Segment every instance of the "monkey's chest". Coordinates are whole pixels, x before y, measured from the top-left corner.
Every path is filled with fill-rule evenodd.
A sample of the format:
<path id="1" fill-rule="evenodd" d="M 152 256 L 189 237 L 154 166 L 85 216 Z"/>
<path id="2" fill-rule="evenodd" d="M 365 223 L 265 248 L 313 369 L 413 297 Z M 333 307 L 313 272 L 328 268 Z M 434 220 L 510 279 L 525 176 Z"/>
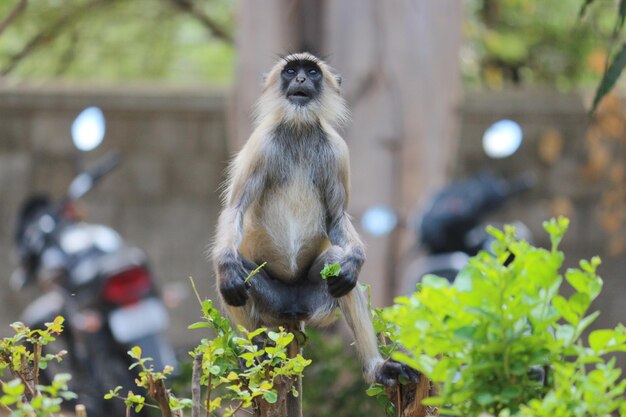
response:
<path id="1" fill-rule="evenodd" d="M 293 172 L 292 176 L 283 184 L 267 189 L 260 200 L 254 203 L 244 218 L 244 241 L 241 249 L 243 256 L 248 256 L 257 262 L 267 262 L 266 268 L 269 273 L 281 279 L 288 280 L 296 279 L 306 273 L 307 269 L 326 243 L 325 217 L 326 213 L 319 190 L 310 178 L 310 173 L 304 170 Z"/>

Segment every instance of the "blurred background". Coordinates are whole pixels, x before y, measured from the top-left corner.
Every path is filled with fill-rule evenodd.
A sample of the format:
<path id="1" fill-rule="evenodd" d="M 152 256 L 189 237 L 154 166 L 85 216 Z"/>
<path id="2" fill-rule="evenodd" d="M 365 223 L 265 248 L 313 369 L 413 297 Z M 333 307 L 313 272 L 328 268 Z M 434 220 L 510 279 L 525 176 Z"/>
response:
<path id="1" fill-rule="evenodd" d="M 323 57 L 343 75 L 343 92 L 352 111 L 352 123 L 342 131 L 351 151 L 352 189 L 350 212 L 367 245 L 367 260 L 360 279 L 371 286 L 374 306 L 385 306 L 416 283 L 420 260 L 434 251 L 424 245 L 420 220 L 444 185 L 487 171 L 509 180 L 530 173 L 532 186 L 495 210 L 479 209 L 481 221 L 520 222 L 539 246 L 549 244 L 540 223 L 554 215 L 567 215 L 573 222 L 562 248 L 570 262 L 600 254 L 605 290 L 595 305 L 603 312 L 595 327 L 613 326 L 626 318 L 626 187 L 626 113 L 619 85 L 590 117 L 590 103 L 616 42 L 617 1 L 597 1 L 580 17 L 583 0 L 322 0 L 30 0 L 0 1 L 0 270 L 5 282 L 0 289 L 0 335 L 10 331 L 7 325 L 21 318 L 21 311 L 42 292 L 35 285 L 17 293 L 9 288 L 9 278 L 17 263 L 14 241 L 19 206 L 27 196 L 42 192 L 61 199 L 77 171 L 77 153 L 70 136 L 73 119 L 87 106 L 100 106 L 107 120 L 103 144 L 82 157 L 88 167 L 112 149 L 120 153 L 121 165 L 80 201 L 88 221 L 112 226 L 126 241 L 145 250 L 171 316 L 168 334 L 175 347 L 183 350 L 200 338 L 185 328 L 200 315 L 187 278 L 193 277 L 202 296 L 215 297 L 214 278 L 204 252 L 211 240 L 220 204 L 218 190 L 226 163 L 251 132 L 251 109 L 259 93 L 262 77 L 280 55 L 305 49 Z M 521 127 L 519 149 L 509 157 L 490 158 L 482 147 L 486 131 L 495 121 L 511 119 Z"/>

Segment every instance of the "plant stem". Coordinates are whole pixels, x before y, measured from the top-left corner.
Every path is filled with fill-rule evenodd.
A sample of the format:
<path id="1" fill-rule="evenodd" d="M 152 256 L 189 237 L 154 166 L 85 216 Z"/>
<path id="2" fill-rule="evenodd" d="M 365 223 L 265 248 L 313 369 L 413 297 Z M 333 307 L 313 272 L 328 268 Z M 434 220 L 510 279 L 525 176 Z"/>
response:
<path id="1" fill-rule="evenodd" d="M 154 382 L 155 389 L 154 391 L 155 395 L 155 399 L 159 404 L 160 409 L 163 417 L 172 417 L 172 411 L 169 404 L 169 395 L 165 386 L 163 380 L 158 380 Z"/>
<path id="2" fill-rule="evenodd" d="M 200 417 L 201 411 L 201 387 L 200 380 L 202 373 L 202 353 L 196 353 L 193 362 L 193 366 L 191 386 L 192 404 L 192 408 L 191 417 Z"/>
<path id="3" fill-rule="evenodd" d="M 244 283 L 246 283 L 255 275 L 265 266 L 267 262 L 264 262 L 254 270 L 250 272 L 246 278 L 245 277 Z"/>
<path id="4" fill-rule="evenodd" d="M 202 301 L 198 291 L 195 285 L 195 283 L 192 277 L 191 276 L 189 277 L 192 287 L 192 288 L 200 305 L 201 307 L 202 305 Z"/>
<path id="5" fill-rule="evenodd" d="M 243 405 L 243 401 L 241 401 L 235 409 L 232 414 L 234 415 L 236 412 L 240 410 Z"/>
<path id="6" fill-rule="evenodd" d="M 35 389 L 39 384 L 39 362 L 41 355 L 42 351 L 42 347 L 40 343 L 35 343 L 34 345 L 33 360 L 34 364 L 33 365 L 34 368 L 33 373 L 33 378 Z"/>
<path id="7" fill-rule="evenodd" d="M 0 408 L 7 412 L 9 414 L 10 414 L 14 411 L 13 410 L 4 404 L 0 403 Z"/>
<path id="8" fill-rule="evenodd" d="M 209 372 L 207 385 L 208 385 L 207 389 L 206 406 L 206 417 L 210 417 L 210 406 L 211 392 L 212 386 L 211 388 L 212 380 L 212 374 L 210 373 Z"/>
<path id="9" fill-rule="evenodd" d="M 401 401 L 401 389 L 399 385 L 397 386 L 396 387 L 396 402 L 397 400 L 396 409 L 396 413 L 397 417 L 401 417 L 402 402 Z"/>

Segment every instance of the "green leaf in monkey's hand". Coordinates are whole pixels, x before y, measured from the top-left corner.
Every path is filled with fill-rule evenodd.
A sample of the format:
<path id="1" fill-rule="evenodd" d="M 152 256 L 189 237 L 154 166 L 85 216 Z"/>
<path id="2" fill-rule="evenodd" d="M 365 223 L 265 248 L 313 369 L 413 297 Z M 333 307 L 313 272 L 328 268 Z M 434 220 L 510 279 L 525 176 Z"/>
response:
<path id="1" fill-rule="evenodd" d="M 332 264 L 325 264 L 324 267 L 321 272 L 321 275 L 323 279 L 327 279 L 330 277 L 338 277 L 341 271 L 341 265 L 338 263 L 334 263 Z"/>

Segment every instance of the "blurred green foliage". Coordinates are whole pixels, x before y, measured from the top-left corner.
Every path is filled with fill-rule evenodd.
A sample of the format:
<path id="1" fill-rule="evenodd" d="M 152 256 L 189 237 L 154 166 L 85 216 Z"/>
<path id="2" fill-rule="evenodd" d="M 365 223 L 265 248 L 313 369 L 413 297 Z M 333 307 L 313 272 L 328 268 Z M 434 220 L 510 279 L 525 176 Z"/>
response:
<path id="1" fill-rule="evenodd" d="M 303 381 L 303 410 L 305 416 L 330 417 L 338 416 L 347 417 L 370 416 L 384 416 L 384 408 L 373 398 L 366 396 L 368 385 L 363 378 L 360 363 L 353 346 L 348 346 L 341 336 L 335 332 L 331 333 L 310 328 L 306 332 L 308 337 L 303 356 L 313 361 L 305 370 Z"/>
<path id="2" fill-rule="evenodd" d="M 215 84 L 227 84 L 233 79 L 234 49 L 231 42 L 222 39 L 209 28 L 202 18 L 207 17 L 232 38 L 234 23 L 234 0 L 228 0 L 78 0 L 31 0 L 0 36 L 0 73 L 16 79 L 40 79 L 59 78 L 112 81 L 123 80 L 165 80 L 173 82 L 209 82 Z M 20 0 L 2 0 L 0 4 L 0 21 L 10 14 Z M 193 13 L 182 6 L 193 3 Z"/>
<path id="3" fill-rule="evenodd" d="M 596 1 L 593 8 L 589 8 L 581 20 L 580 11 L 584 1 L 570 0 L 468 0 L 466 4 L 466 17 L 464 27 L 466 40 L 461 57 L 462 71 L 467 85 L 499 89 L 509 84 L 522 85 L 554 85 L 562 91 L 581 86 L 595 86 L 604 72 L 608 52 L 613 34 L 617 13 L 615 1 Z"/>

